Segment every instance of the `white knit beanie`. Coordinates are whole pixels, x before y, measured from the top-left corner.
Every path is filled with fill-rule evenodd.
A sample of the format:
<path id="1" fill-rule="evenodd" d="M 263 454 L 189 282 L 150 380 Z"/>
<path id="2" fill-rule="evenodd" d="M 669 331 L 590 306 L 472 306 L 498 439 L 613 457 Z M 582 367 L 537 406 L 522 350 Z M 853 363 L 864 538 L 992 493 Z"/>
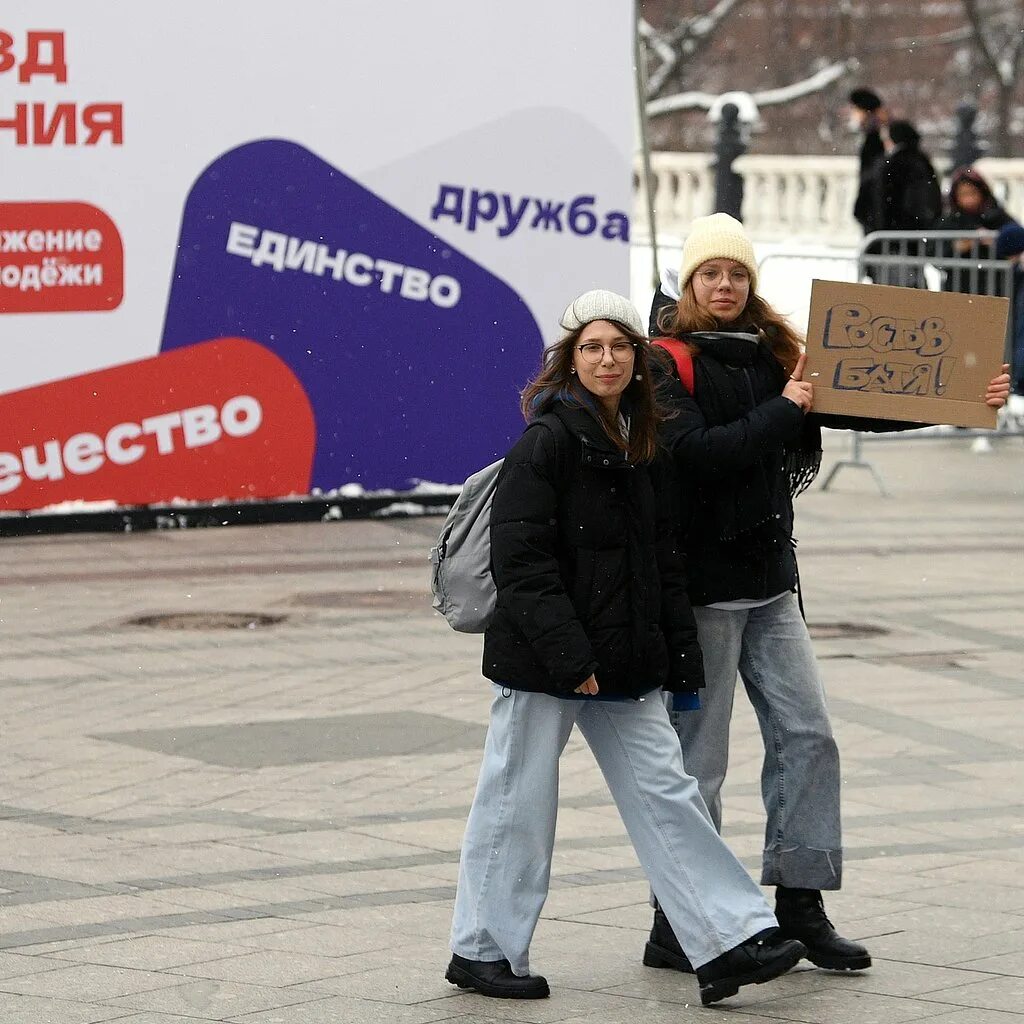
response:
<path id="1" fill-rule="evenodd" d="M 597 289 L 585 292 L 568 305 L 561 318 L 560 325 L 563 330 L 562 338 L 596 320 L 614 321 L 630 329 L 634 334 L 643 337 L 645 333 L 642 321 L 636 308 L 629 299 L 610 291 Z"/>
<path id="2" fill-rule="evenodd" d="M 684 243 L 679 274 L 679 294 L 681 295 L 694 272 L 705 262 L 716 258 L 731 259 L 744 265 L 750 274 L 750 291 L 754 294 L 757 284 L 757 264 L 752 244 L 739 221 L 725 213 L 716 213 L 709 216 L 701 217 L 694 220 L 689 234 Z"/>

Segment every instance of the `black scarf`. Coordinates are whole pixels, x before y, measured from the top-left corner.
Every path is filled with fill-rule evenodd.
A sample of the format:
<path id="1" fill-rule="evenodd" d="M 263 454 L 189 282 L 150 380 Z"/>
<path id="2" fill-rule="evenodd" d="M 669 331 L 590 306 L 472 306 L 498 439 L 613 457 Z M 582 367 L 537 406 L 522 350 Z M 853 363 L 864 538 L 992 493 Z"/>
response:
<path id="1" fill-rule="evenodd" d="M 773 536 L 778 533 L 778 519 L 773 501 L 773 481 L 780 474 L 785 477 L 790 501 L 805 490 L 817 476 L 821 461 L 821 433 L 817 423 L 805 416 L 803 431 L 798 442 L 785 447 L 782 453 L 770 452 L 752 466 L 715 485 L 717 496 L 715 512 L 723 541 L 748 535 Z M 784 369 L 772 354 L 762 334 L 750 326 L 738 329 L 687 333 L 682 338 L 698 347 L 703 357 L 694 360 L 694 398 L 710 426 L 725 425 L 744 416 L 757 400 L 751 393 L 751 376 L 758 370 L 767 371 L 780 395 L 788 379 Z M 743 368 L 743 376 L 727 373 L 726 367 Z"/>

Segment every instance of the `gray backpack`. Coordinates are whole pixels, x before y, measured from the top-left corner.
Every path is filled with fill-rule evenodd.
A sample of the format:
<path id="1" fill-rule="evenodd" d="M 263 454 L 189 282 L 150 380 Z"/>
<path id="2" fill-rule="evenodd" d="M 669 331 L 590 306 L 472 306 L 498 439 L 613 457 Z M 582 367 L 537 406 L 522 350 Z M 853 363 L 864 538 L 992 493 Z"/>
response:
<path id="1" fill-rule="evenodd" d="M 492 502 L 503 462 L 502 458 L 467 478 L 441 529 L 437 543 L 431 550 L 433 607 L 444 615 L 451 627 L 459 632 L 480 633 L 485 631 L 494 613 L 497 593 L 491 567 L 490 520 Z M 535 420 L 544 424 L 554 435 L 558 452 L 558 436 L 565 429 L 552 413 Z"/>

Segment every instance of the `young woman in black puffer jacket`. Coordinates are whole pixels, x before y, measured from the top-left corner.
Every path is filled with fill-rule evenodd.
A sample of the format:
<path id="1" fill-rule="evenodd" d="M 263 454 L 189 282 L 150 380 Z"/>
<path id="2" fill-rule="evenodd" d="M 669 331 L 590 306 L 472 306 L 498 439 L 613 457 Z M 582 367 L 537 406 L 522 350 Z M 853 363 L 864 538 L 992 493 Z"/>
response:
<path id="1" fill-rule="evenodd" d="M 494 998 L 540 998 L 549 994 L 545 978 L 530 974 L 529 948 L 547 893 L 556 820 L 559 758 L 574 726 L 579 726 L 605 777 L 644 869 L 659 893 L 666 916 L 687 944 L 705 1004 L 732 994 L 743 984 L 768 980 L 788 970 L 805 952 L 800 942 L 778 940 L 776 921 L 758 889 L 719 837 L 683 760 L 660 691 L 697 691 L 703 684 L 703 670 L 676 531 L 680 515 L 672 461 L 658 446 L 649 350 L 638 314 L 627 298 L 599 290 L 582 295 L 563 313 L 561 340 L 546 351 L 543 370 L 523 395 L 527 420 L 554 413 L 529 427 L 504 461 L 491 509 L 491 555 L 497 594 L 496 612 L 485 634 L 483 672 L 492 682 L 491 715 L 480 776 L 462 848 L 447 980 Z"/>
<path id="2" fill-rule="evenodd" d="M 690 589 L 708 679 L 700 708 L 673 714 L 686 768 L 694 774 L 717 827 L 722 823 L 720 791 L 727 769 L 730 719 L 738 674 L 758 716 L 764 743 L 762 790 L 767 817 L 761 883 L 776 886 L 776 912 L 783 934 L 805 943 L 810 961 L 827 969 L 860 970 L 872 964 L 866 948 L 839 935 L 825 915 L 821 891 L 840 888 L 842 872 L 839 759 L 811 641 L 798 604 L 792 498 L 812 481 L 820 464 L 820 426 L 870 430 L 908 429 L 914 424 L 813 414 L 813 385 L 802 380 L 801 338 L 757 293 L 757 266 L 752 245 L 741 224 L 724 213 L 696 220 L 684 245 L 677 300 L 656 297 L 651 330 L 681 343 L 692 370 L 692 388 L 685 388 L 677 371 L 663 370 L 661 396 L 677 413 L 661 425 L 660 438 L 673 454 L 681 478 L 695 490 L 695 505 L 685 541 Z M 657 911 L 644 962 L 689 971 L 686 942 L 679 943 L 664 915 Z M 1004 372 L 990 382 L 987 399 L 995 408 L 1005 403 L 1010 377 Z"/>

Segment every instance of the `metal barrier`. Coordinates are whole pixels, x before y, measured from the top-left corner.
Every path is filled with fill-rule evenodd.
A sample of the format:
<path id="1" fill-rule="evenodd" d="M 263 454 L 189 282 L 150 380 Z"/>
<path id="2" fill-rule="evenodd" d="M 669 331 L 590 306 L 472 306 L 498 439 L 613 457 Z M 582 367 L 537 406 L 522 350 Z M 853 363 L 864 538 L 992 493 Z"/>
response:
<path id="1" fill-rule="evenodd" d="M 858 278 L 867 278 L 875 283 L 917 288 L 928 287 L 929 270 L 937 275 L 938 290 L 985 296 L 1005 297 L 1013 303 L 1017 265 L 1007 260 L 997 260 L 987 254 L 994 246 L 994 235 L 990 231 L 897 231 L 875 232 L 865 237 L 857 254 Z M 1012 313 L 1008 320 L 1004 360 L 1008 362 L 1012 352 L 1014 319 Z"/>
<path id="2" fill-rule="evenodd" d="M 855 256 L 776 252 L 762 259 L 759 269 L 774 260 L 815 260 L 830 259 L 856 265 L 856 280 L 868 279 L 874 283 L 952 291 L 1009 298 L 1011 304 L 1003 360 L 1010 363 L 1013 344 L 1014 317 L 1012 312 L 1017 275 L 1014 262 L 989 258 L 984 252 L 994 241 L 992 233 L 976 231 L 874 232 L 865 238 Z M 876 466 L 865 458 L 863 449 L 865 441 L 945 439 L 974 439 L 987 450 L 990 437 L 1024 436 L 1024 416 L 1003 409 L 996 431 L 945 427 L 930 428 L 895 434 L 878 434 L 851 432 L 851 455 L 834 463 L 822 483 L 821 489 L 827 491 L 843 468 L 855 468 L 869 471 L 882 497 L 890 495 Z"/>

